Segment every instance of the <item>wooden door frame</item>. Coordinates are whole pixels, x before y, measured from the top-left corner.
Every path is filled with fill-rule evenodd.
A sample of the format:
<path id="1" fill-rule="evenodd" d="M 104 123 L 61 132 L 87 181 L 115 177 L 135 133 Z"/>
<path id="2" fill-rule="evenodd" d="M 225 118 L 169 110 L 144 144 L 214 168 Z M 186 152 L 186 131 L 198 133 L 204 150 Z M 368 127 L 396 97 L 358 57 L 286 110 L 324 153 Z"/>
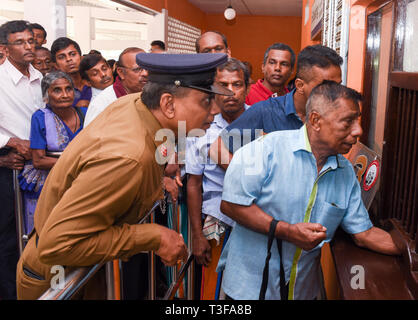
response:
<path id="1" fill-rule="evenodd" d="M 368 6 L 366 10 L 366 32 L 365 43 L 366 41 L 365 50 L 365 63 L 363 87 L 363 96 L 361 125 L 363 130 L 363 134 L 359 140 L 366 145 L 368 145 L 368 138 L 370 129 L 372 97 L 373 63 L 373 58 L 380 53 L 375 50 L 373 51 L 369 50 L 368 44 L 370 44 L 369 37 L 372 37 L 371 30 L 369 30 L 369 17 L 375 14 L 388 5 L 392 5 L 392 16 L 394 20 L 392 25 L 390 61 L 389 66 L 389 73 L 393 70 L 393 58 L 394 56 L 393 43 L 396 21 L 395 22 L 396 12 L 396 7 L 398 0 L 389 1 L 387 0 L 377 0 Z M 389 74 L 388 75 L 388 85 L 389 83 Z"/>

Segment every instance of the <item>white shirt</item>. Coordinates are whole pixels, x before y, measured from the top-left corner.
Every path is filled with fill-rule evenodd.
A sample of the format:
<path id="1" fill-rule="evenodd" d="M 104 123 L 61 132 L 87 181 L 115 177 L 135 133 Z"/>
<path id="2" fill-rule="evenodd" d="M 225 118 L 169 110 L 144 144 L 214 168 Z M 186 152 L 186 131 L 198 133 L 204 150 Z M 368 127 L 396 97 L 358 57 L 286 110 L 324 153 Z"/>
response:
<path id="1" fill-rule="evenodd" d="M 91 86 L 92 96 L 91 101 L 95 99 L 103 90 L 92 87 Z"/>
<path id="2" fill-rule="evenodd" d="M 42 74 L 30 64 L 29 67 L 29 78 L 24 75 L 6 59 L 4 63 L 0 66 L 0 148 L 5 147 L 11 137 L 16 137 L 25 140 L 29 140 L 30 136 L 31 118 L 33 113 L 40 108 L 44 108 L 45 104 L 42 98 L 41 86 Z"/>
<path id="3" fill-rule="evenodd" d="M 86 116 L 84 122 L 84 127 L 85 127 L 90 123 L 103 111 L 112 103 L 117 100 L 117 97 L 112 85 L 101 91 L 92 101 L 91 101 L 87 110 Z"/>

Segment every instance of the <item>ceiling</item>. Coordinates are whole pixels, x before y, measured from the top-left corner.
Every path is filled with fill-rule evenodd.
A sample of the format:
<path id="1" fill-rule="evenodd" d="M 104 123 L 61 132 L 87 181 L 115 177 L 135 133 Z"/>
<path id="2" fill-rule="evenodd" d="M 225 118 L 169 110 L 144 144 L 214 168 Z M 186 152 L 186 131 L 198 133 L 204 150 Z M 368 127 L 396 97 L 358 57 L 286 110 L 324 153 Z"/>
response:
<path id="1" fill-rule="evenodd" d="M 237 15 L 257 15 L 280 16 L 302 16 L 302 4 L 303 0 L 187 0 L 192 4 L 204 12 L 210 14 L 223 13 L 230 3 L 237 13 Z"/>

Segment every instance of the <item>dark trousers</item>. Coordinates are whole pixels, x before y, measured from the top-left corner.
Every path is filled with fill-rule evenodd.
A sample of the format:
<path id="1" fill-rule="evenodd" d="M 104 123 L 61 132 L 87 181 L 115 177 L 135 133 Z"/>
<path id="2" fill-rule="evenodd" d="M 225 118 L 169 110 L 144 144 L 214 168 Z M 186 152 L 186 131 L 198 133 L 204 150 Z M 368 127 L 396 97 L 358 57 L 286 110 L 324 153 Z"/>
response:
<path id="1" fill-rule="evenodd" d="M 19 257 L 18 250 L 15 215 L 14 208 L 13 174 L 11 169 L 0 167 L 0 300 L 12 300 L 16 299 L 16 272 L 17 262 Z"/>
<path id="2" fill-rule="evenodd" d="M 143 300 L 148 298 L 149 284 L 149 265 L 148 267 L 149 260 L 148 253 L 140 253 L 133 256 L 126 262 L 122 262 L 123 292 L 123 296 L 124 300 Z M 166 269 L 164 265 L 161 261 L 160 257 L 155 256 L 156 270 L 155 269 L 156 283 L 156 295 L 157 299 L 163 297 L 168 289 L 166 273 Z M 160 208 L 157 208 L 155 212 L 155 222 L 165 226 L 167 225 L 167 217 L 161 213 Z"/>

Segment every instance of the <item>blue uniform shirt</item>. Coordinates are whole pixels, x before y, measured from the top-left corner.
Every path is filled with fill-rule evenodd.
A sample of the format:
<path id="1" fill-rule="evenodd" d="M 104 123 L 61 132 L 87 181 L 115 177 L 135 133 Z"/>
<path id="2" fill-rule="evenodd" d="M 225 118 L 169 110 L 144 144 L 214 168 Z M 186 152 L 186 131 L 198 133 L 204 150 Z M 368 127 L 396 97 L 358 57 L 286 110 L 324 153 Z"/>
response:
<path id="1" fill-rule="evenodd" d="M 267 100 L 256 103 L 233 122 L 221 133 L 222 140 L 232 154 L 242 146 L 249 142 L 254 140 L 259 137 L 262 133 L 268 133 L 280 130 L 292 130 L 301 128 L 303 123 L 296 113 L 293 98 L 294 90 L 283 96 L 271 98 Z"/>
<path id="2" fill-rule="evenodd" d="M 330 156 L 318 175 L 316 161 L 312 153 L 308 139 L 305 126 L 298 130 L 272 132 L 246 145 L 236 152 L 225 175 L 222 200 L 237 204 L 248 206 L 254 203 L 274 218 L 292 224 L 303 222 L 319 223 L 327 228 L 327 238 L 311 251 L 305 251 L 288 242 L 283 241 L 283 258 L 286 280 L 289 284 L 289 299 L 312 299 L 318 296 L 320 281 L 320 249 L 324 243 L 331 240 L 339 225 L 349 234 L 356 234 L 370 229 L 372 225 L 367 211 L 361 199 L 361 191 L 352 166 L 342 155 Z M 233 229 L 219 262 L 217 272 L 224 270 L 222 286 L 226 294 L 235 299 L 258 299 L 266 255 L 267 235 L 255 232 L 237 223 Z M 268 288 L 266 294 L 266 299 L 280 299 L 280 262 L 276 243 L 274 240 L 270 263 Z"/>

